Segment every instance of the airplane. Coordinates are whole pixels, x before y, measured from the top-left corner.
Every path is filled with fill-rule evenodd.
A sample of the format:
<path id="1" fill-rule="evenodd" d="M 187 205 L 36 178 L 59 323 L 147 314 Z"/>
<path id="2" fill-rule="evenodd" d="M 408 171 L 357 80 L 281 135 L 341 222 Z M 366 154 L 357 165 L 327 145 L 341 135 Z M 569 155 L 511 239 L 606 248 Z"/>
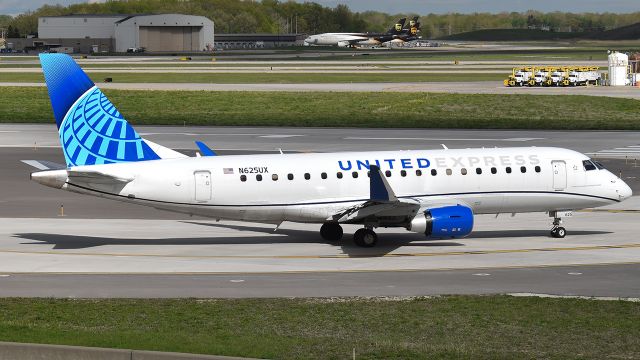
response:
<path id="1" fill-rule="evenodd" d="M 409 21 L 409 28 L 403 28 L 400 34 L 389 35 L 385 34 L 376 37 L 375 40 L 377 40 L 379 44 L 386 46 L 392 43 L 402 43 L 410 41 L 419 39 L 421 37 L 417 34 L 420 30 L 420 22 L 418 21 L 419 17 L 415 16 L 414 18 Z"/>
<path id="2" fill-rule="evenodd" d="M 633 194 L 625 182 L 585 155 L 569 149 L 546 147 L 527 147 L 316 153 L 241 155 L 218 156 L 204 144 L 205 156 L 190 157 L 142 138 L 74 61 L 67 54 L 41 54 L 40 58 L 66 164 L 34 160 L 23 161 L 39 169 L 31 174 L 31 180 L 53 188 L 146 206 L 158 209 L 219 219 L 268 223 L 278 225 L 285 221 L 320 225 L 320 235 L 326 241 L 334 243 L 343 238 L 342 224 L 357 224 L 363 226 L 352 235 L 357 246 L 371 247 L 377 244 L 376 227 L 403 228 L 431 239 L 463 238 L 472 232 L 476 215 L 484 214 L 546 212 L 553 219 L 551 236 L 562 239 L 567 233 L 560 221 L 574 210 L 622 202 Z"/>
<path id="3" fill-rule="evenodd" d="M 317 45 L 347 47 L 352 47 L 360 45 L 377 45 L 382 42 L 377 38 L 384 37 L 389 39 L 387 41 L 403 34 L 403 27 L 406 21 L 406 18 L 402 18 L 383 34 L 377 33 L 323 33 L 310 36 L 304 40 L 304 46 Z"/>

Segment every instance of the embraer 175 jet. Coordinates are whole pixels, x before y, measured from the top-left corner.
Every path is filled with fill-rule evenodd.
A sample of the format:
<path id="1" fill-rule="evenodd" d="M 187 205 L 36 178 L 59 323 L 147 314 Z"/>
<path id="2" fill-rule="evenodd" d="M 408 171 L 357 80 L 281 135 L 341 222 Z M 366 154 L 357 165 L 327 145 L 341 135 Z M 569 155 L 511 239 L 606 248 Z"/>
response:
<path id="1" fill-rule="evenodd" d="M 377 243 L 376 227 L 398 227 L 433 238 L 460 238 L 472 233 L 475 215 L 486 214 L 533 212 L 548 212 L 553 219 L 552 237 L 565 237 L 566 231 L 560 224 L 561 218 L 576 209 L 601 206 L 622 201 L 633 193 L 627 184 L 581 153 L 561 148 L 532 147 L 321 153 L 217 156 L 202 143 L 198 143 L 206 157 L 189 157 L 140 137 L 123 116 L 69 56 L 64 54 L 41 54 L 40 58 L 67 166 L 41 161 L 24 161 L 40 170 L 31 174 L 32 180 L 50 187 L 177 212 L 213 218 L 279 224 L 285 221 L 322 224 L 320 234 L 326 241 L 339 241 L 343 235 L 341 224 L 362 224 L 353 237 L 358 246 L 372 247 Z"/>
<path id="2" fill-rule="evenodd" d="M 416 36 L 419 25 L 415 17 L 411 22 L 412 29 L 402 29 L 407 18 L 402 18 L 384 33 L 325 33 L 313 35 L 304 40 L 305 46 L 314 45 L 346 47 L 351 47 L 361 45 L 378 45 L 382 43 L 396 39 L 400 40 L 404 38 L 411 37 L 411 39 L 417 38 Z M 414 25 L 418 27 L 413 28 Z"/>

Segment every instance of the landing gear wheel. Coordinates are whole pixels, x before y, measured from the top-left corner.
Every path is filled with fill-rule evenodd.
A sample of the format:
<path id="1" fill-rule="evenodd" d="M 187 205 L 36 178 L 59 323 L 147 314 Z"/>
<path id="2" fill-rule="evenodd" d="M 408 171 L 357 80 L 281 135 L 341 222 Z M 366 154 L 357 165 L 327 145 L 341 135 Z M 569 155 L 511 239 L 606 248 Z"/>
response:
<path id="1" fill-rule="evenodd" d="M 558 227 L 551 230 L 551 236 L 555 238 L 564 238 L 566 235 L 566 229 L 563 227 Z"/>
<path id="2" fill-rule="evenodd" d="M 554 218 L 551 231 L 550 233 L 551 237 L 556 238 L 564 238 L 566 235 L 566 230 L 565 228 L 561 226 L 562 222 L 562 219 L 557 215 L 559 215 L 557 211 L 554 211 L 549 213 L 550 217 Z"/>
<path id="3" fill-rule="evenodd" d="M 337 223 L 325 223 L 321 226 L 320 233 L 321 236 L 324 240 L 332 242 L 336 242 L 341 240 L 343 236 L 343 230 L 341 226 Z"/>
<path id="4" fill-rule="evenodd" d="M 373 230 L 365 228 L 357 230 L 354 234 L 354 240 L 355 244 L 361 247 L 374 247 L 377 243 L 377 235 Z"/>

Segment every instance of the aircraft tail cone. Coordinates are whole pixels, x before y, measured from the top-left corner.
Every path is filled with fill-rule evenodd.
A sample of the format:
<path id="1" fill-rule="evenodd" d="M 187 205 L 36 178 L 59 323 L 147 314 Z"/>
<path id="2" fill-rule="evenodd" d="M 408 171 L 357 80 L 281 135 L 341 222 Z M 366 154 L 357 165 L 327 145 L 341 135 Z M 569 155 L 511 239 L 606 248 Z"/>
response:
<path id="1" fill-rule="evenodd" d="M 68 177 L 66 170 L 49 170 L 43 171 L 35 172 L 31 174 L 31 180 L 43 185 L 54 188 L 59 189 L 63 187 L 66 182 Z"/>

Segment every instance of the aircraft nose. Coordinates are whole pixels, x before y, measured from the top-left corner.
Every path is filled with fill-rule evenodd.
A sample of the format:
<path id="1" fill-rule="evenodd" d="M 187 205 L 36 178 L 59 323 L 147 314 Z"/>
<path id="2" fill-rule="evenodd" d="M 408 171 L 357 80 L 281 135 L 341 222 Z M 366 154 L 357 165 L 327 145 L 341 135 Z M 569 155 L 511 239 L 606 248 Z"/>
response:
<path id="1" fill-rule="evenodd" d="M 627 199 L 632 196 L 632 190 L 624 181 L 620 180 L 618 190 L 617 188 L 618 195 L 621 201 Z"/>

